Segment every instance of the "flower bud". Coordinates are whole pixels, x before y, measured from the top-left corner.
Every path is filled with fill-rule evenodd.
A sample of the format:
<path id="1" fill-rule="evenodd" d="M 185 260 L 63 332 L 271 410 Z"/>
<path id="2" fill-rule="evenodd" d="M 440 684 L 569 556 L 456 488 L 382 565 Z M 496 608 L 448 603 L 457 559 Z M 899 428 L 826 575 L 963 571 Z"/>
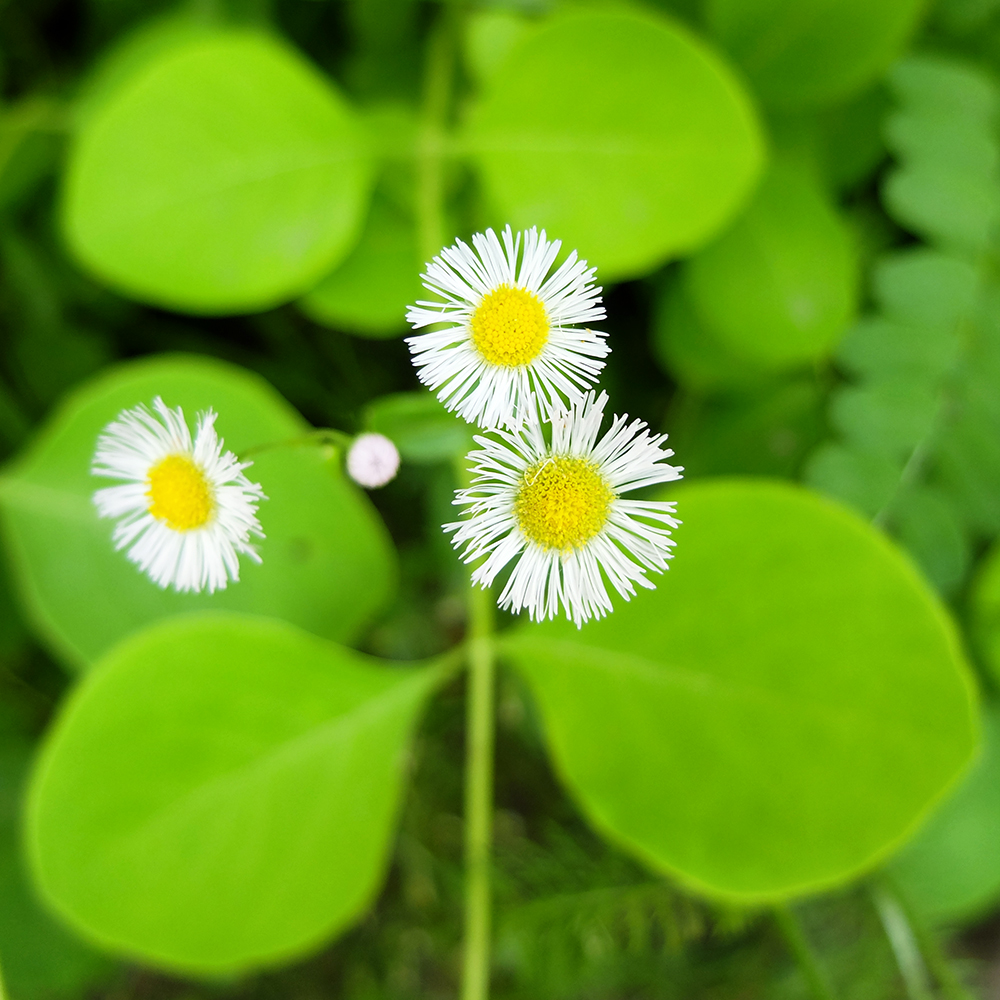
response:
<path id="1" fill-rule="evenodd" d="M 389 438 L 377 433 L 364 433 L 355 438 L 348 452 L 347 459 L 347 471 L 351 478 L 360 485 L 370 489 L 384 486 L 396 476 L 400 463 L 400 455 L 395 445 Z"/>

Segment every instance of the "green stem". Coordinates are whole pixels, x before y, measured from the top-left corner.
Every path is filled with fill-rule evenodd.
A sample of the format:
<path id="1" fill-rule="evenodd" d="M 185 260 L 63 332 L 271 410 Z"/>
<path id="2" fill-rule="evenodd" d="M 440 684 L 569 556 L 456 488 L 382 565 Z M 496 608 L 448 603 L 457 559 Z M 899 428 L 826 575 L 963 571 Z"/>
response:
<path id="1" fill-rule="evenodd" d="M 872 891 L 874 902 L 896 960 L 909 1000 L 934 1000 L 928 977 L 927 970 L 906 912 L 894 894 L 883 884 L 876 884 Z"/>
<path id="2" fill-rule="evenodd" d="M 939 985 L 942 993 L 949 1000 L 974 1000 L 974 996 L 962 983 L 935 935 L 909 904 L 905 896 L 895 884 L 885 879 L 882 886 L 882 891 L 894 899 L 907 922 L 912 936 L 922 956 L 927 969 Z"/>
<path id="3" fill-rule="evenodd" d="M 797 918 L 791 909 L 786 904 L 776 904 L 773 909 L 774 919 L 791 952 L 794 956 L 816 1000 L 836 1000 L 836 996 L 828 979 Z"/>
<path id="4" fill-rule="evenodd" d="M 495 661 L 493 641 L 493 597 L 490 591 L 473 586 L 469 595 L 468 675 L 465 792 L 465 843 L 466 883 L 462 989 L 461 1000 L 486 1000 L 489 992 L 491 917 L 491 866 L 492 844 Z"/>
<path id="5" fill-rule="evenodd" d="M 458 30 L 458 0 L 447 0 L 431 32 L 426 57 L 420 130 L 417 142 L 416 216 L 420 249 L 424 260 L 429 261 L 444 246 L 444 155 L 447 139 L 447 126 L 455 64 L 456 35 Z"/>

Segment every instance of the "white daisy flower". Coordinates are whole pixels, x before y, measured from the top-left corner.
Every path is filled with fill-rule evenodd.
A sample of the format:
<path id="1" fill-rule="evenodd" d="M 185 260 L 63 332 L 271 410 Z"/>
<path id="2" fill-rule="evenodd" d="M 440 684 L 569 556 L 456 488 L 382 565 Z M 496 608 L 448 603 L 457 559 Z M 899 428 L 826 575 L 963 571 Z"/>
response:
<path id="1" fill-rule="evenodd" d="M 484 559 L 472 574 L 473 582 L 487 588 L 510 561 L 517 560 L 499 599 L 500 606 L 518 612 L 526 607 L 532 620 L 555 617 L 561 606 L 576 625 L 613 610 L 604 579 L 626 600 L 636 593 L 633 583 L 654 590 L 646 570 L 665 571 L 674 543 L 669 530 L 678 526 L 674 503 L 623 499 L 622 494 L 646 486 L 681 479 L 682 468 L 665 463 L 674 451 L 662 447 L 668 435 L 651 435 L 644 422 L 616 416 L 606 434 L 597 441 L 608 394 L 591 392 L 575 407 L 552 415 L 551 443 L 546 441 L 540 421 L 530 419 L 517 431 L 496 430 L 490 437 L 476 436 L 481 449 L 470 453 L 475 476 L 471 488 L 457 491 L 455 504 L 466 507 L 466 519 L 445 526 L 466 563 Z"/>
<path id="2" fill-rule="evenodd" d="M 194 442 L 180 407 L 169 409 L 158 396 L 151 410 L 142 404 L 124 411 L 101 432 L 91 471 L 95 475 L 126 481 L 122 484 L 95 491 L 93 500 L 101 517 L 119 519 L 112 535 L 117 549 L 127 549 L 127 557 L 161 587 L 173 586 L 177 591 L 215 591 L 240 578 L 238 556 L 242 554 L 259 563 L 261 559 L 250 541 L 251 536 L 264 537 L 257 517 L 258 501 L 266 499 L 260 484 L 251 483 L 242 471 L 253 463 L 239 461 L 231 451 L 223 452 L 224 443 L 214 430 L 216 415 L 212 410 L 199 414 Z"/>
<path id="3" fill-rule="evenodd" d="M 562 243 L 549 240 L 535 228 L 515 236 L 507 225 L 500 241 L 492 229 L 472 237 L 473 249 L 460 240 L 432 260 L 422 278 L 425 288 L 443 297 L 443 301 L 420 301 L 408 309 L 407 319 L 416 329 L 447 322 L 448 328 L 407 338 L 420 381 L 438 392 L 438 398 L 467 421 L 485 427 L 516 427 L 533 392 L 545 417 L 564 402 L 575 403 L 599 376 L 609 350 L 602 332 L 576 326 L 605 319 L 599 288 L 592 283 L 595 272 L 573 252 L 555 272 L 549 275 Z"/>

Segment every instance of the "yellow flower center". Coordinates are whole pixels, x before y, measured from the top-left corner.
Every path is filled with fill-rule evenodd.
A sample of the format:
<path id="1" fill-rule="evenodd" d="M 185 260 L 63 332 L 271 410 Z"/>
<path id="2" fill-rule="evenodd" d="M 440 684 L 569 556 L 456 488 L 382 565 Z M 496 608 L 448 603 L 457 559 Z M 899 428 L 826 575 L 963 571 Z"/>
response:
<path id="1" fill-rule="evenodd" d="M 522 530 L 527 537 L 544 548 L 566 551 L 583 545 L 602 530 L 615 495 L 599 471 L 596 463 L 583 458 L 559 456 L 552 456 L 532 465 L 525 472 L 515 502 L 515 513 Z"/>
<path id="2" fill-rule="evenodd" d="M 530 291 L 503 284 L 485 296 L 474 313 L 471 322 L 472 342 L 479 352 L 488 362 L 499 366 L 515 367 L 529 363 L 540 353 L 547 341 L 550 327 L 544 306 L 540 299 Z"/>
<path id="3" fill-rule="evenodd" d="M 165 522 L 170 529 L 183 532 L 201 527 L 210 519 L 214 511 L 215 503 L 209 483 L 203 471 L 186 455 L 174 454 L 163 459 L 149 470 L 148 479 L 149 512 L 156 518 Z"/>

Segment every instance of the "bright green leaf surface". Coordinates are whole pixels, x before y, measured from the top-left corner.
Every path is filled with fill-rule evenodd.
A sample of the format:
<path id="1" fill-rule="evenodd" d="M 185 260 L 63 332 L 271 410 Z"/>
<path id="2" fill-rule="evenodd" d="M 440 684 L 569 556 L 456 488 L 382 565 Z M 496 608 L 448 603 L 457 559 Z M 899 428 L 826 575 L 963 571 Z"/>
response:
<path id="1" fill-rule="evenodd" d="M 1000 682 L 1000 544 L 994 544 L 981 566 L 972 593 L 972 603 L 974 624 L 977 643 L 994 678 Z"/>
<path id="2" fill-rule="evenodd" d="M 848 232 L 810 172 L 795 163 L 778 161 L 773 165 L 750 206 L 728 232 L 685 264 L 685 281 L 695 313 L 707 329 L 736 357 L 777 369 L 820 357 L 831 349 L 854 316 L 857 292 L 857 265 Z"/>
<path id="3" fill-rule="evenodd" d="M 985 706 L 982 723 L 983 743 L 981 756 L 963 782 L 933 815 L 915 839 L 905 846 L 889 866 L 889 872 L 904 891 L 908 902 L 928 920 L 941 923 L 963 922 L 985 914 L 1000 897 L 1000 713 L 995 705 Z"/>
<path id="4" fill-rule="evenodd" d="M 298 302 L 300 309 L 316 321 L 357 335 L 373 337 L 392 337 L 408 329 L 405 318 L 406 307 L 422 296 L 420 274 L 422 269 L 413 222 L 387 200 L 376 197 L 360 241 L 345 261 Z"/>
<path id="5" fill-rule="evenodd" d="M 367 430 L 383 434 L 395 443 L 403 459 L 408 462 L 427 463 L 453 460 L 465 454 L 474 446 L 473 436 L 474 428 L 448 411 L 429 391 L 387 395 L 374 401 L 365 410 L 365 425 Z"/>
<path id="6" fill-rule="evenodd" d="M 670 256 L 694 249 L 712 237 L 740 207 L 757 177 L 763 157 L 758 124 L 745 93 L 720 59 L 680 26 L 654 16 L 624 11 L 590 11 L 560 17 L 528 36 L 507 57 L 476 111 L 467 137 L 499 222 L 519 227 L 539 225 L 599 267 L 599 278 L 622 278 L 645 273 Z"/>
<path id="7" fill-rule="evenodd" d="M 64 225 L 67 239 L 82 262 L 114 287 L 139 299 L 187 311 L 209 313 L 259 310 L 307 290 L 348 253 L 363 215 L 370 170 L 361 135 L 346 104 L 331 85 L 288 48 L 268 37 L 245 32 L 196 39 L 170 48 L 125 82 L 114 97 L 105 96 L 81 129 L 67 171 Z"/>
<path id="8" fill-rule="evenodd" d="M 169 406 L 181 405 L 191 426 L 198 411 L 212 407 L 220 414 L 216 427 L 230 449 L 241 455 L 251 448 L 299 439 L 309 429 L 300 416 L 264 381 L 242 369 L 209 359 L 178 356 L 126 364 L 112 370 L 69 397 L 37 441 L 0 481 L 0 503 L 22 597 L 41 635 L 69 665 L 90 664 L 127 633 L 157 619 L 186 610 L 224 608 L 282 618 L 324 636 L 342 641 L 352 639 L 388 597 L 394 573 L 392 552 L 383 526 L 365 497 L 324 460 L 318 447 L 305 445 L 268 448 L 253 454 L 250 475 L 261 482 L 268 497 L 258 513 L 267 538 L 259 543 L 262 565 L 242 560 L 240 582 L 214 594 L 180 594 L 160 589 L 111 545 L 113 521 L 98 519 L 91 499 L 95 490 L 110 483 L 91 476 L 89 470 L 99 432 L 122 410 L 161 395 Z"/>
<path id="9" fill-rule="evenodd" d="M 858 91 L 875 80 L 900 51 L 917 24 L 926 4 L 922 0 L 717 0 L 708 0 L 706 13 L 710 29 L 747 74 L 764 103 L 779 108 L 800 108 L 832 103 Z"/>
<path id="10" fill-rule="evenodd" d="M 747 901 L 774 899 L 844 882 L 873 865 L 907 834 L 963 771 L 976 745 L 974 693 L 951 622 L 909 563 L 885 538 L 849 512 L 799 488 L 768 481 L 723 479 L 672 490 L 682 520 L 676 559 L 653 593 L 642 593 L 605 620 L 578 630 L 565 621 L 520 629 L 508 644 L 508 653 L 529 681 L 539 703 L 550 747 L 564 780 L 596 824 L 647 860 L 701 891 Z"/>
<path id="11" fill-rule="evenodd" d="M 118 646 L 75 692 L 48 738 L 31 786 L 27 837 L 34 871 L 47 900 L 80 930 L 107 947 L 163 966 L 193 972 L 228 972 L 279 962 L 318 945 L 357 918 L 369 903 L 383 876 L 400 797 L 406 749 L 418 712 L 438 674 L 432 670 L 376 667 L 375 662 L 277 621 L 215 614 L 188 616 L 155 625 Z"/>

